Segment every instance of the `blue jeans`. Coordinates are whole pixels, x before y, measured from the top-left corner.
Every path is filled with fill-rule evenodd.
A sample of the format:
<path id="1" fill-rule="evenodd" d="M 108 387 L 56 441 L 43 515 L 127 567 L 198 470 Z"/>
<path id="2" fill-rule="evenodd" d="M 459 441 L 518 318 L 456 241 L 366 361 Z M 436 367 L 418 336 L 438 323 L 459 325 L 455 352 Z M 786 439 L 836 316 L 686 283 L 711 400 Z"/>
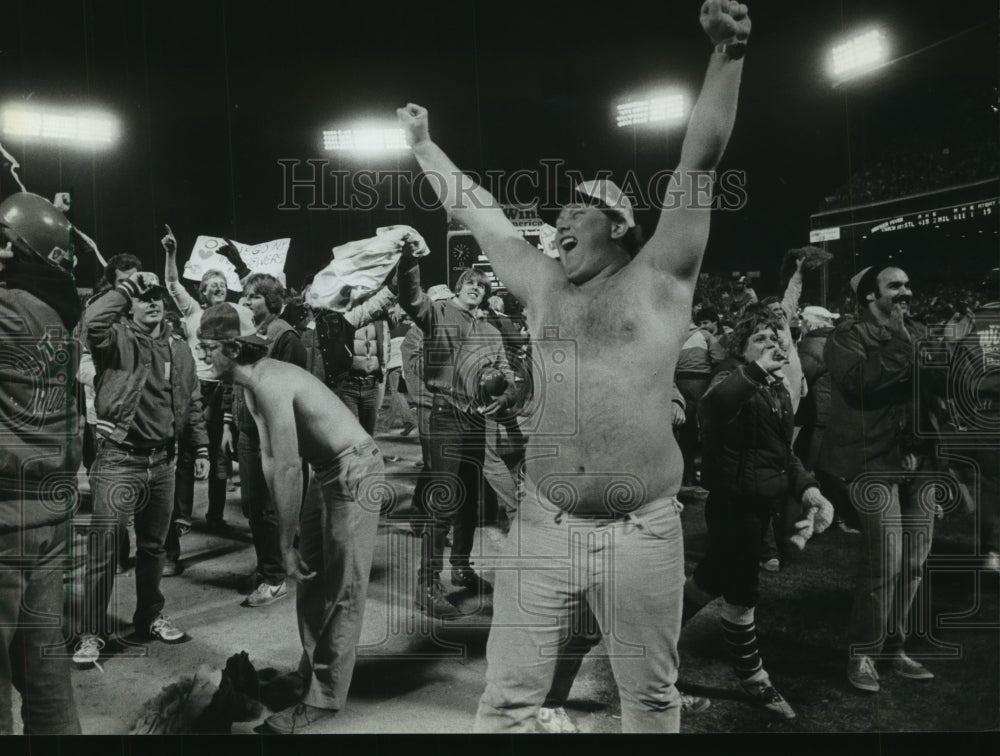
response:
<path id="1" fill-rule="evenodd" d="M 138 634 L 145 633 L 163 609 L 165 601 L 160 589 L 163 567 L 166 559 L 165 542 L 170 525 L 174 501 L 174 473 L 172 455 L 162 450 L 150 454 L 131 451 L 104 439 L 99 445 L 96 460 L 90 472 L 93 508 L 85 577 L 84 604 L 79 610 L 80 632 L 114 636 L 119 629 L 109 622 L 108 611 L 114 583 L 117 531 L 133 514 L 136 537 L 136 607 L 132 621 Z"/>
<path id="2" fill-rule="evenodd" d="M 299 550 L 305 564 L 318 575 L 311 580 L 297 585 L 297 614 L 303 653 L 298 672 L 308 685 L 302 702 L 321 709 L 338 710 L 343 709 L 355 664 L 380 513 L 380 493 L 384 480 L 384 467 L 378 447 L 370 439 L 348 450 L 329 462 L 314 467 L 299 524 Z"/>
<path id="3" fill-rule="evenodd" d="M 428 515 L 418 528 L 421 536 L 421 576 L 426 582 L 438 576 L 444 567 L 445 540 L 450 526 L 455 527 L 449 562 L 454 567 L 469 567 L 476 529 L 479 525 L 485 438 L 484 418 L 460 412 L 444 398 L 435 397 L 429 423 L 428 448 L 431 464 L 430 474 L 421 489 L 422 500 L 417 504 Z"/>
<path id="4" fill-rule="evenodd" d="M 486 687 L 479 704 L 475 725 L 476 732 L 531 731 L 538 711 L 552 685 L 557 658 L 572 649 L 574 639 L 587 634 L 587 628 L 575 625 L 588 614 L 583 602 L 593 611 L 605 641 L 621 699 L 623 732 L 678 732 L 680 724 L 681 698 L 675 687 L 678 665 L 677 639 L 680 633 L 684 576 L 680 505 L 674 498 L 653 500 L 621 520 L 591 518 L 568 515 L 538 496 L 531 483 L 506 542 L 504 556 L 496 572 L 493 621 L 487 647 Z"/>
<path id="5" fill-rule="evenodd" d="M 358 419 L 364 430 L 371 436 L 375 436 L 378 410 L 381 403 L 382 393 L 379 381 L 373 376 L 362 378 L 348 375 L 339 380 L 334 387 L 334 392 Z"/>
<path id="6" fill-rule="evenodd" d="M 25 735 L 69 735 L 81 733 L 71 680 L 69 658 L 62 651 L 65 641 L 61 627 L 64 603 L 63 571 L 66 567 L 66 538 L 70 525 L 66 522 L 0 534 L 0 735 L 13 733 L 11 684 L 20 692 L 22 701 L 21 713 Z M 43 507 L 43 502 L 25 501 L 22 506 Z"/>
<path id="7" fill-rule="evenodd" d="M 399 382 L 402 372 L 400 368 L 393 368 L 388 371 L 385 381 L 385 394 L 388 398 L 388 408 L 383 417 L 383 425 L 386 430 L 390 430 L 398 424 L 407 425 L 416 425 L 416 418 L 409 405 L 408 398 L 406 394 L 399 391 Z"/>
<path id="8" fill-rule="evenodd" d="M 933 537 L 934 513 L 924 508 L 915 488 L 905 478 L 897 477 L 898 482 L 888 482 L 891 473 L 886 473 L 881 479 L 855 480 L 851 490 L 851 498 L 861 522 L 858 569 L 848 635 L 850 656 L 863 655 L 879 658 L 890 656 L 902 650 L 908 628 L 910 612 L 922 580 Z"/>
<path id="9" fill-rule="evenodd" d="M 240 470 L 240 494 L 244 513 L 248 518 L 257 558 L 257 579 L 272 586 L 280 585 L 286 576 L 280 543 L 278 511 L 273 501 L 263 472 L 260 445 L 256 432 L 240 432 L 237 445 Z"/>
<path id="10" fill-rule="evenodd" d="M 221 384 L 214 381 L 200 381 L 200 390 L 209 440 L 208 447 L 210 466 L 208 482 L 208 509 L 205 520 L 218 522 L 224 519 L 230 461 L 221 444 L 224 429 L 222 405 L 223 391 Z M 194 491 L 194 466 L 196 449 L 191 442 L 191 427 L 187 426 L 178 443 L 175 480 L 175 506 L 174 519 L 191 520 L 193 515 Z"/>

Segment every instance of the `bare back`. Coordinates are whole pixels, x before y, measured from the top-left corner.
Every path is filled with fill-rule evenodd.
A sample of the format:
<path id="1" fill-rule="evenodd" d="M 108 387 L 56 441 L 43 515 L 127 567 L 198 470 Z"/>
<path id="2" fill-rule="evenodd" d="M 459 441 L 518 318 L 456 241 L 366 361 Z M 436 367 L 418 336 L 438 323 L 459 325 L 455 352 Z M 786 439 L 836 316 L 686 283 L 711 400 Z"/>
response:
<path id="1" fill-rule="evenodd" d="M 370 438 L 353 414 L 333 392 L 315 376 L 298 366 L 265 357 L 253 366 L 252 384 L 246 388 L 247 405 L 257 423 L 262 445 L 270 442 L 272 454 L 278 456 L 290 446 L 285 431 L 268 427 L 268 418 L 293 417 L 299 456 L 311 464 L 322 464 L 354 446 Z"/>
<path id="2" fill-rule="evenodd" d="M 533 430 L 526 465 L 528 481 L 558 506 L 581 513 L 601 513 L 613 508 L 628 510 L 652 499 L 677 494 L 683 471 L 683 461 L 672 431 L 672 388 L 675 365 L 689 322 L 693 290 L 670 276 L 634 262 L 594 289 L 569 285 L 529 298 L 529 325 L 535 357 L 536 400 L 529 427 Z"/>

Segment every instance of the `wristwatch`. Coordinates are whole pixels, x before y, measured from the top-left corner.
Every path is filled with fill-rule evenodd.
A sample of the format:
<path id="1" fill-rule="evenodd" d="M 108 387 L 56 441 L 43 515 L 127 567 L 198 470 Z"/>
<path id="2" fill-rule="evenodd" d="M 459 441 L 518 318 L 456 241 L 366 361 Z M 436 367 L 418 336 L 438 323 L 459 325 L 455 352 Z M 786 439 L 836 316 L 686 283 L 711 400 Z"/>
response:
<path id="1" fill-rule="evenodd" d="M 746 54 L 747 42 L 727 42 L 718 44 L 715 49 L 716 52 L 726 54 L 730 60 L 738 60 L 743 58 Z"/>

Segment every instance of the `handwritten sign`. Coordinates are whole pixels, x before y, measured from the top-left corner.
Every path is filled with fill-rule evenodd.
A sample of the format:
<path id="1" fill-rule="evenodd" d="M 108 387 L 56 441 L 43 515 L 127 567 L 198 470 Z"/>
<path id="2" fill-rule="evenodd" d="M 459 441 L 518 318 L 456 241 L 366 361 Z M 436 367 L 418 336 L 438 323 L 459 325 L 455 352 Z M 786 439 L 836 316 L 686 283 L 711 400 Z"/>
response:
<path id="1" fill-rule="evenodd" d="M 225 240 L 219 237 L 199 235 L 196 240 L 184 269 L 183 277 L 200 282 L 205 272 L 212 269 L 221 270 L 226 276 L 228 289 L 239 293 L 242 288 L 231 263 L 216 250 L 225 245 Z M 285 280 L 283 271 L 291 239 L 285 238 L 253 245 L 233 241 L 246 265 L 254 272 L 268 273 L 275 276 L 284 284 Z"/>

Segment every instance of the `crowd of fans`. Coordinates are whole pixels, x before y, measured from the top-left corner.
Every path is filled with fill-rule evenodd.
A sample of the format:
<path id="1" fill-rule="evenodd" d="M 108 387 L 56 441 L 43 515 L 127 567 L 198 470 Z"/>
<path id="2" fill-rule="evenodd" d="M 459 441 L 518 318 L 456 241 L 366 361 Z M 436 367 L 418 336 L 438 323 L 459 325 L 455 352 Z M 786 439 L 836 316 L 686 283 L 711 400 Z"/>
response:
<path id="1" fill-rule="evenodd" d="M 996 131 L 996 102 L 989 103 L 988 98 L 977 97 L 968 99 L 950 112 L 947 124 L 936 129 L 930 128 L 894 135 L 887 148 L 873 160 L 865 161 L 864 167 L 852 174 L 847 183 L 825 199 L 824 209 L 830 210 L 942 190 L 996 177 L 1000 171 L 1000 145 Z"/>
<path id="2" fill-rule="evenodd" d="M 0 734 L 13 732 L 12 687 L 21 692 L 23 729 L 30 734 L 80 733 L 70 666 L 98 667 L 108 641 L 180 643 L 190 636 L 170 615 L 161 582 L 184 571 L 184 538 L 196 516 L 195 481 L 207 481 L 206 525 L 221 536 L 227 532 L 226 483 L 238 463 L 242 513 L 249 521 L 257 562 L 241 603 L 251 613 L 296 591 L 299 702 L 266 717 L 265 730 L 286 735 L 328 722 L 344 707 L 355 664 L 380 518 L 404 518 L 421 545 L 414 592 L 404 600 L 434 621 L 462 615 L 445 582 L 492 605 L 485 685 L 473 726 L 478 732 L 575 731 L 563 706 L 585 655 L 603 641 L 619 694 L 623 732 L 679 732 L 682 712 L 698 713 L 710 702 L 678 691 L 679 636 L 685 623 L 719 598 L 723 645 L 744 700 L 786 721 L 797 717 L 765 666 L 757 631 L 761 571 L 795 567 L 789 556 L 837 522 L 858 539 L 852 607 L 846 621 L 845 680 L 858 691 L 880 691 L 880 669 L 908 680 L 930 681 L 936 675 L 904 649 L 934 533 L 950 481 L 959 481 L 977 518 L 976 569 L 1000 570 L 1000 472 L 994 446 L 1000 409 L 1000 288 L 996 268 L 966 293 L 946 292 L 915 300 L 926 284 L 890 261 L 875 261 L 850 280 L 850 298 L 838 312 L 802 299 L 804 284 L 830 256 L 816 247 L 790 251 L 781 259 L 782 290 L 757 293 L 748 277 L 699 277 L 711 214 L 692 208 L 702 175 L 718 166 L 733 126 L 750 19 L 744 3 L 706 0 L 699 17 L 714 50 L 669 191 L 689 201 L 667 212 L 645 243 L 630 200 L 610 178 L 581 182 L 555 222 L 558 260 L 538 254 L 489 198 L 431 139 L 427 110 L 412 102 L 396 112 L 420 169 L 442 178 L 437 199 L 478 239 L 500 279 L 524 302 L 527 325 L 510 320 L 481 270 L 463 270 L 451 286 L 423 284 L 419 259 L 434 250 L 411 228 L 397 225 L 346 247 L 294 295 L 276 275 L 248 269 L 233 243 L 221 247 L 241 285 L 230 293 L 225 272 L 212 268 L 190 292 L 180 279 L 173 231 L 163 237 L 163 281 L 130 254 L 110 258 L 99 290 L 82 303 L 72 284 L 74 229 L 59 209 L 40 196 L 18 192 L 0 202 L 0 432 Z M 400 433 L 419 432 L 422 457 L 408 509 L 387 492 L 382 451 L 375 439 L 387 390 Z M 708 544 L 693 574 L 684 574 L 683 505 L 703 504 Z M 471 560 L 476 533 L 492 520 L 498 526 L 501 562 L 490 580 Z M 82 573 L 68 591 L 63 578 L 70 536 L 84 545 Z M 135 582 L 135 608 L 129 623 L 110 599 L 117 580 Z M 76 477 L 83 465 L 90 477 L 90 517 L 76 519 Z M 942 437 L 963 448 L 962 460 L 938 454 Z M 177 703 L 149 725 L 170 728 Z M 534 420 L 554 421 L 545 433 L 531 429 Z"/>
<path id="3" fill-rule="evenodd" d="M 97 293 L 81 292 L 78 337 L 84 348 L 78 378 L 87 391 L 83 462 L 91 475 L 92 523 L 108 517 L 117 535 L 89 556 L 75 626 L 74 662 L 82 666 L 97 664 L 106 640 L 121 630 L 107 613 L 111 584 L 135 572 L 137 602 L 134 626 L 167 643 L 188 637 L 166 614 L 159 580 L 183 572 L 182 538 L 194 521 L 194 481 L 209 479 L 206 527 L 219 534 L 229 533 L 224 501 L 238 479 L 243 512 L 249 519 L 258 562 L 243 606 L 263 607 L 287 595 L 286 581 L 296 570 L 282 559 L 280 509 L 271 498 L 260 437 L 239 387 L 220 380 L 207 349 L 205 320 L 235 299 L 248 330 L 260 335 L 270 357 L 307 369 L 345 404 L 367 436 L 418 429 L 422 450 L 410 514 L 424 547 L 414 606 L 436 618 L 460 616 L 440 577 L 449 553 L 451 585 L 490 594 L 492 586 L 469 561 L 475 531 L 488 521 L 507 531 L 522 498 L 525 437 L 518 421 L 528 415 L 533 389 L 531 338 L 524 319 L 512 320 L 503 311 L 523 309 L 511 295 L 494 296 L 484 275 L 469 270 L 450 288 L 439 284 L 424 292 L 408 244 L 398 269 L 369 297 L 342 312 L 318 307 L 310 276 L 298 292 L 270 275 L 249 271 L 232 245 L 221 250 L 241 275 L 242 292 L 228 292 L 222 271 L 208 271 L 193 294 L 179 281 L 174 235 L 165 236 L 165 288 L 132 254 L 111 257 Z M 744 596 L 736 606 L 754 606 L 757 594 L 756 570 L 784 569 L 789 555 L 834 522 L 845 532 L 871 534 L 876 527 L 853 507 L 847 476 L 823 468 L 824 438 L 837 395 L 827 341 L 866 317 L 857 278 L 840 306 L 829 309 L 801 299 L 803 278 L 817 274 L 802 264 L 806 250 L 794 252 L 782 296 L 760 296 L 747 276 L 702 274 L 696 287 L 691 322 L 674 375 L 675 433 L 685 459 L 681 500 L 704 505 L 715 545 L 685 587 L 685 622 L 717 595 Z M 465 337 L 490 352 L 475 375 L 448 376 L 445 382 L 470 381 L 469 396 L 494 409 L 474 428 L 444 428 L 434 381 L 426 372 L 424 332 L 437 332 L 433 319 L 450 318 L 473 329 Z M 905 289 L 907 328 L 920 330 L 947 324 L 955 344 L 974 331 L 992 289 L 970 285 L 945 284 L 918 293 Z M 462 508 L 440 517 L 429 499 L 436 475 L 464 480 Z M 751 613 L 724 610 L 724 638 L 737 649 L 757 648 Z M 538 714 L 540 728 L 571 732 L 574 727 L 554 694 Z M 863 690 L 878 689 L 872 654 L 851 667 L 851 682 Z M 740 656 L 735 670 L 745 684 L 763 672 L 759 653 Z M 926 680 L 932 673 L 898 650 L 894 663 L 902 675 Z M 757 385 L 778 391 L 779 404 L 744 404 L 743 392 Z M 452 460 L 441 445 L 441 438 L 477 449 L 475 460 Z M 994 563 L 998 560 L 995 525 L 984 513 L 983 550 Z M 763 454 L 752 466 L 756 477 L 741 483 L 729 460 Z M 960 424 L 944 393 L 932 408 L 941 423 Z M 759 477 L 775 448 L 777 488 Z M 131 512 L 118 508 L 123 486 L 135 488 L 125 497 L 147 505 Z M 767 707 L 790 718 L 795 714 L 776 692 Z M 760 434 L 771 412 L 783 419 L 773 438 Z M 123 365 L 147 344 L 155 344 L 148 361 Z M 303 493 L 310 485 L 310 466 L 303 461 L 299 470 Z M 167 380 L 155 389 L 148 367 Z M 933 454 L 919 454 L 921 465 L 933 466 Z M 694 711 L 707 704 L 685 696 Z M 786 478 L 787 459 L 798 472 Z M 727 431 L 733 415 L 746 417 Z M 164 428 L 157 407 L 174 427 Z M 925 554 L 912 566 L 919 574 Z M 483 489 L 484 501 L 468 493 Z M 178 410 L 178 396 L 191 399 Z"/>

